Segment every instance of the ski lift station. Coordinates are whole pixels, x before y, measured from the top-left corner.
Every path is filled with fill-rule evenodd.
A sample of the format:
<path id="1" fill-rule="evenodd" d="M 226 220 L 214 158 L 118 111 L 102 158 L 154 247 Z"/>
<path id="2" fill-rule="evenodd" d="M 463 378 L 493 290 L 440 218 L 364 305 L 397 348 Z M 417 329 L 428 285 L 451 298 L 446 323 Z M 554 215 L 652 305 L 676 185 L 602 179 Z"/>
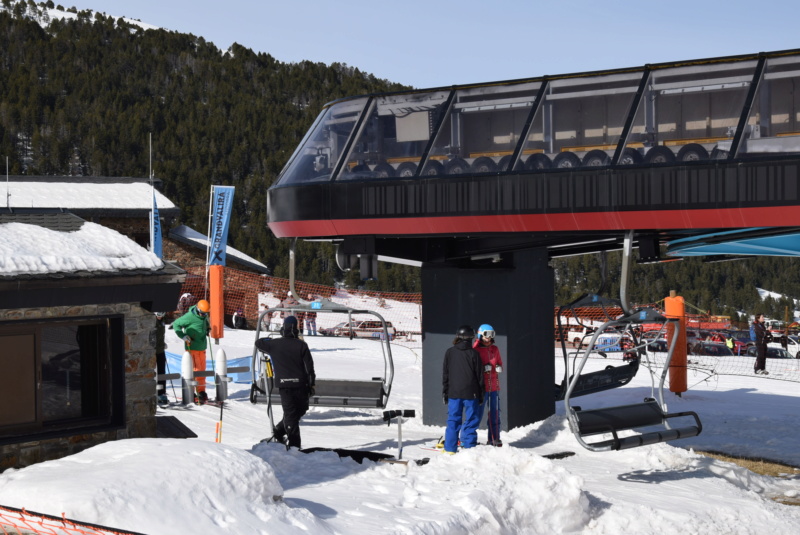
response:
<path id="1" fill-rule="evenodd" d="M 277 237 L 335 242 L 341 264 L 361 268 L 362 278 L 374 277 L 377 259 L 422 266 L 423 422 L 442 425 L 446 416 L 441 406 L 442 359 L 460 324 L 492 323 L 506 366 L 501 378 L 501 409 L 508 429 L 544 419 L 555 412 L 553 341 L 554 284 L 551 258 L 623 249 L 628 261 L 637 246 L 639 262 L 659 262 L 663 245 L 669 255 L 796 254 L 800 226 L 800 49 L 489 83 L 349 97 L 326 105 L 268 192 L 268 225 Z M 620 429 L 635 421 L 665 420 L 668 416 L 652 405 L 611 411 L 626 421 L 612 427 Z M 604 428 L 603 414 L 586 414 L 570 409 L 571 424 L 582 438 Z M 587 383 L 578 378 L 557 392 L 568 402 Z M 698 420 L 684 427 L 688 433 L 700 431 Z M 636 310 L 626 310 L 626 317 L 636 317 Z M 610 447 L 629 447 L 620 440 Z"/>

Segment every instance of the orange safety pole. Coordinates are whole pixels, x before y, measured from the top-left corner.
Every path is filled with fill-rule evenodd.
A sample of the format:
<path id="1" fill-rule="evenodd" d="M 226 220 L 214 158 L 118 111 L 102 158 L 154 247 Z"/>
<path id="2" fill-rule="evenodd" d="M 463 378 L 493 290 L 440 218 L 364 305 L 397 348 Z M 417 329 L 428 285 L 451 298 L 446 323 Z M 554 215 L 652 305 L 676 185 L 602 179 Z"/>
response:
<path id="1" fill-rule="evenodd" d="M 223 280 L 224 266 L 220 265 L 209 265 L 209 271 L 210 305 L 211 307 L 209 321 L 211 329 L 210 336 L 216 340 L 224 337 L 224 313 L 223 290 Z"/>
<path id="2" fill-rule="evenodd" d="M 679 319 L 680 330 L 669 369 L 670 391 L 679 395 L 687 390 L 687 355 L 686 326 L 685 305 L 683 297 L 677 296 L 675 291 L 671 289 L 669 297 L 665 298 L 665 315 L 669 318 L 675 318 Z M 675 326 L 669 323 L 667 332 L 668 340 L 672 340 L 673 332 Z"/>

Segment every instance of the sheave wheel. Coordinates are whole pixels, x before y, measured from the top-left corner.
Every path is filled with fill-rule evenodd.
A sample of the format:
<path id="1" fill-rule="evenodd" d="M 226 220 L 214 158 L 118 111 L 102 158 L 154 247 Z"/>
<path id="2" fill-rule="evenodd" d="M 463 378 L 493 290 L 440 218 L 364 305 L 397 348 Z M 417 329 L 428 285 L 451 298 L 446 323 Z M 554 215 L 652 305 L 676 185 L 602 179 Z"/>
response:
<path id="1" fill-rule="evenodd" d="M 619 162 L 620 165 L 631 165 L 638 164 L 642 162 L 642 157 L 640 153 L 635 149 L 629 147 L 624 149 L 620 157 Z"/>
<path id="2" fill-rule="evenodd" d="M 433 160 L 427 163 L 423 169 L 421 175 L 426 177 L 433 176 L 439 176 L 444 175 L 444 168 L 440 162 Z"/>
<path id="3" fill-rule="evenodd" d="M 396 176 L 402 178 L 411 178 L 415 176 L 417 171 L 417 165 L 412 162 L 402 162 L 398 167 L 396 172 Z"/>
<path id="4" fill-rule="evenodd" d="M 645 163 L 662 164 L 670 163 L 675 161 L 675 155 L 668 147 L 662 146 L 657 146 L 650 149 L 645 156 Z"/>
<path id="5" fill-rule="evenodd" d="M 695 143 L 691 143 L 682 147 L 678 153 L 677 159 L 682 162 L 690 162 L 707 160 L 709 157 L 708 151 L 701 145 Z"/>
<path id="6" fill-rule="evenodd" d="M 380 162 L 382 163 L 377 164 L 373 170 L 373 174 L 375 178 L 391 178 L 395 176 L 395 171 L 393 167 L 389 163 L 385 162 Z"/>
<path id="7" fill-rule="evenodd" d="M 603 166 L 608 165 L 610 159 L 606 152 L 602 150 L 590 150 L 584 157 L 582 164 L 584 167 L 599 166 Z"/>
<path id="8" fill-rule="evenodd" d="M 489 157 L 478 157 L 473 163 L 470 170 L 474 173 L 492 173 L 497 172 L 498 168 L 497 164 Z"/>
<path id="9" fill-rule="evenodd" d="M 527 160 L 525 164 L 525 168 L 529 170 L 540 170 L 549 169 L 553 167 L 553 163 L 547 155 L 541 153 L 537 153 L 530 156 Z"/>
<path id="10" fill-rule="evenodd" d="M 561 169 L 568 168 L 577 168 L 581 166 L 581 161 L 579 157 L 572 152 L 566 151 L 558 154 L 553 160 L 552 164 L 553 168 L 557 168 Z"/>
<path id="11" fill-rule="evenodd" d="M 451 175 L 461 175 L 469 173 L 469 164 L 464 160 L 460 158 L 453 158 L 445 163 L 444 167 L 446 174 Z"/>

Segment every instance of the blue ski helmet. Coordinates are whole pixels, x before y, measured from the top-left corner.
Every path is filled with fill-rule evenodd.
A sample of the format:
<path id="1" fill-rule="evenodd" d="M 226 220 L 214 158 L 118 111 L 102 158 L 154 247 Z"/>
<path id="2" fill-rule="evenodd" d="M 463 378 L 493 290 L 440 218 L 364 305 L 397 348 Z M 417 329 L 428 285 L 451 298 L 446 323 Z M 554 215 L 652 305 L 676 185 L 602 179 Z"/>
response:
<path id="1" fill-rule="evenodd" d="M 485 335 L 491 338 L 495 338 L 495 332 L 492 326 L 488 324 L 482 324 L 479 328 L 477 333 L 477 337 L 481 337 Z"/>

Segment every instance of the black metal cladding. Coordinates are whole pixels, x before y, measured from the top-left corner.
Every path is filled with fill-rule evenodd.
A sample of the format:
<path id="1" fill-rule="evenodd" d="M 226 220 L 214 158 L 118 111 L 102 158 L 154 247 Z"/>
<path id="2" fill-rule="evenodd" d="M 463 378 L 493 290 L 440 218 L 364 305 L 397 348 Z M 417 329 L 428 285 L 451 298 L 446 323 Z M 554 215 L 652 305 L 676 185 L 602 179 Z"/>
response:
<path id="1" fill-rule="evenodd" d="M 530 232 L 552 232 L 546 223 L 539 227 L 529 222 L 515 227 L 512 215 L 660 212 L 658 220 L 667 229 L 688 229 L 691 210 L 729 210 L 722 228 L 733 228 L 742 219 L 730 211 L 750 207 L 783 207 L 783 211 L 769 213 L 800 220 L 792 211 L 800 193 L 800 50 L 655 65 L 621 70 L 353 98 L 329 104 L 268 194 L 270 224 L 319 222 L 320 234 L 314 235 L 314 227 L 283 225 L 280 236 L 319 237 L 341 235 L 408 236 L 459 234 L 457 217 L 484 216 L 507 217 L 495 229 Z M 361 219 L 377 222 L 389 219 L 409 220 L 409 227 L 365 223 L 362 229 L 355 222 Z M 569 228 L 571 233 L 622 230 L 606 222 L 606 228 Z M 424 218 L 454 218 L 451 225 L 428 225 Z M 634 229 L 654 228 L 653 218 L 643 217 Z M 428 164 L 441 169 L 436 176 L 423 175 Z M 703 224 L 712 225 L 713 215 L 704 214 Z M 747 225 L 759 226 L 753 215 Z"/>
<path id="2" fill-rule="evenodd" d="M 707 165 L 653 168 L 604 169 L 481 177 L 436 178 L 420 180 L 355 182 L 340 185 L 329 184 L 303 188 L 280 188 L 270 191 L 272 220 L 289 220 L 405 218 L 469 215 L 494 215 L 676 209 L 729 208 L 794 205 L 800 201 L 799 161 L 728 163 L 717 162 Z"/>

